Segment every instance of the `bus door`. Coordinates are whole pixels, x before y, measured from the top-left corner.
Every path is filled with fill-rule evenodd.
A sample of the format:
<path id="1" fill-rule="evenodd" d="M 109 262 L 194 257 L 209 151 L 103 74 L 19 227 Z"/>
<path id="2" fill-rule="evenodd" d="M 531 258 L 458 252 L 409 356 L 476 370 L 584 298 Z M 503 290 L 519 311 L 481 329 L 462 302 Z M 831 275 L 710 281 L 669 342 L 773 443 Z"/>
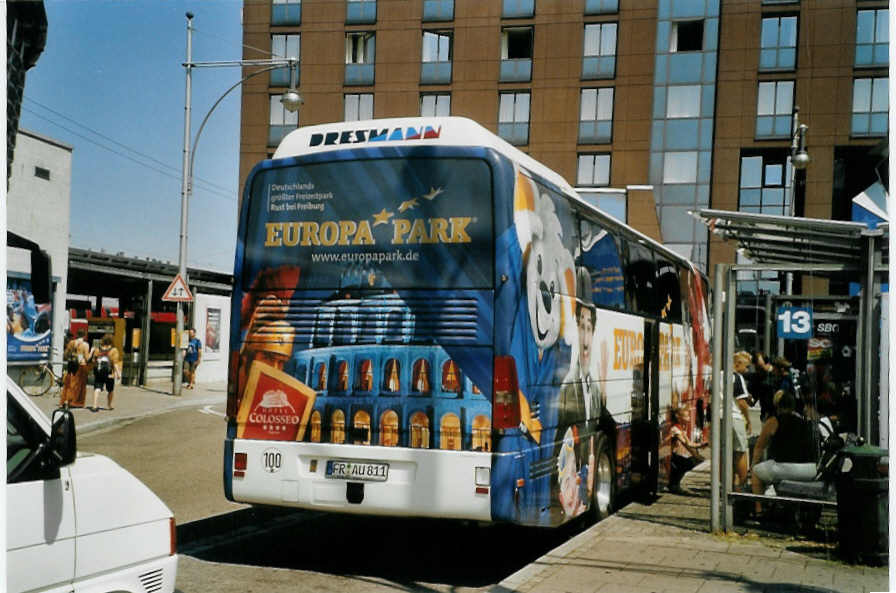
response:
<path id="1" fill-rule="evenodd" d="M 644 321 L 643 364 L 640 370 L 640 382 L 636 372 L 632 397 L 631 452 L 632 485 L 647 493 L 656 492 L 658 471 L 659 419 L 657 346 L 658 340 L 658 324 L 650 319 Z"/>

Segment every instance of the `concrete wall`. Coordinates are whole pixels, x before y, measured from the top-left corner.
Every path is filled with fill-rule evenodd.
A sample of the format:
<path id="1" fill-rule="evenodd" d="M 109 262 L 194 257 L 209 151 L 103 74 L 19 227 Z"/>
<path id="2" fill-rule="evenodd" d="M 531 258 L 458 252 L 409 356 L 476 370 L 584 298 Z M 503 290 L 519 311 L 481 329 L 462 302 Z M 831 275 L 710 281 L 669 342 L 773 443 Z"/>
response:
<path id="1" fill-rule="evenodd" d="M 197 373 L 196 381 L 200 383 L 221 382 L 226 381 L 228 368 L 227 354 L 229 349 L 230 298 L 216 295 L 197 294 L 195 298 L 194 313 L 194 326 L 198 337 L 202 343 L 202 357 Z M 217 317 L 217 347 L 215 348 L 213 327 L 215 323 Z"/>
<path id="2" fill-rule="evenodd" d="M 20 128 L 18 133 L 14 160 L 9 181 L 7 220 L 8 230 L 37 242 L 51 257 L 53 278 L 56 283 L 53 307 L 53 360 L 61 361 L 64 333 L 67 323 L 65 307 L 69 240 L 72 154 L 73 148 L 63 143 Z M 7 248 L 8 260 L 8 272 L 10 276 L 30 275 L 30 254 L 24 250 Z M 44 171 L 49 171 L 49 179 L 36 176 L 37 167 Z"/>

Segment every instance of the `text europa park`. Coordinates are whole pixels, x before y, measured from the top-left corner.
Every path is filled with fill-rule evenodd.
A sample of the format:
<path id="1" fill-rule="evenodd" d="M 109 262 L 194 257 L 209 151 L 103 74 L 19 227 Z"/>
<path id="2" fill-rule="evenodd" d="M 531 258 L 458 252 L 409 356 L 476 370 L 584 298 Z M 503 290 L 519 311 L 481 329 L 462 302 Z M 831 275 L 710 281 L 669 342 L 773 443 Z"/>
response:
<path id="1" fill-rule="evenodd" d="M 466 229 L 474 221 L 473 217 L 423 218 L 410 219 L 400 218 L 392 219 L 392 213 L 385 210 L 375 215 L 373 224 L 368 220 L 355 221 L 351 220 L 329 221 L 321 223 L 306 221 L 266 223 L 266 234 L 265 247 L 377 245 L 372 228 L 382 224 L 392 224 L 391 245 L 450 243 L 471 243 L 471 238 Z"/>

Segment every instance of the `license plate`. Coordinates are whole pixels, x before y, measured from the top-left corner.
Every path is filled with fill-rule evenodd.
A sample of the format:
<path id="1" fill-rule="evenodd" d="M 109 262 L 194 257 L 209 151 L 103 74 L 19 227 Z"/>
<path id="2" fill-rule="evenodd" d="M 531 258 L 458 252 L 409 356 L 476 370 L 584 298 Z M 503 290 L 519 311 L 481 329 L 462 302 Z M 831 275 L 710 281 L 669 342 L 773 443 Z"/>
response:
<path id="1" fill-rule="evenodd" d="M 348 480 L 371 481 L 387 481 L 389 464 L 385 463 L 364 462 L 341 460 L 328 460 L 326 467 L 326 478 Z"/>

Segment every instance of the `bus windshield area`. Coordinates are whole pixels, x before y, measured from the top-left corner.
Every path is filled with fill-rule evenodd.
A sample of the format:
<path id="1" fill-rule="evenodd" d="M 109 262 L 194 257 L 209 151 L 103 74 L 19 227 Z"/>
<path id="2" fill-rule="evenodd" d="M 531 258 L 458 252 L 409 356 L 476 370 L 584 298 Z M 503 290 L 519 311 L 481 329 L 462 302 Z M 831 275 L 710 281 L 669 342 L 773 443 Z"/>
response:
<path id="1" fill-rule="evenodd" d="M 245 232 L 242 275 L 243 289 L 251 291 L 260 273 L 286 265 L 297 269 L 299 289 L 347 289 L 388 290 L 408 288 L 421 289 L 490 289 L 493 282 L 493 250 L 482 248 L 491 244 L 492 226 L 491 173 L 487 163 L 476 159 L 440 158 L 346 160 L 285 166 L 259 171 L 252 183 Z"/>

